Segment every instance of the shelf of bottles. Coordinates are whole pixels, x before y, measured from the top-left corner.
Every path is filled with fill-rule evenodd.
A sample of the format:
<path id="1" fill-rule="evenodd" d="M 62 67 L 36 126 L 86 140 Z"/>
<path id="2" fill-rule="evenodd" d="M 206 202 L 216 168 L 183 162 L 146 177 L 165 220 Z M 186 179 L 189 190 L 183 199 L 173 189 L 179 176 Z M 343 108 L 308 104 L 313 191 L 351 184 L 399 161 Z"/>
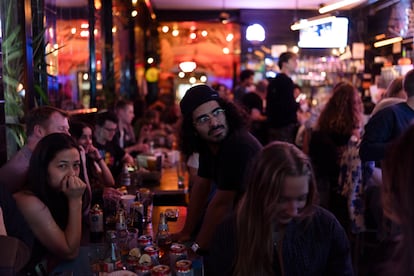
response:
<path id="1" fill-rule="evenodd" d="M 294 81 L 303 87 L 310 86 L 310 87 L 319 86 L 332 86 L 340 81 L 349 81 L 358 87 L 359 83 L 359 79 L 364 70 L 364 59 L 351 59 L 343 60 L 339 57 L 310 57 L 299 60 L 298 63 L 297 74 L 293 77 Z"/>

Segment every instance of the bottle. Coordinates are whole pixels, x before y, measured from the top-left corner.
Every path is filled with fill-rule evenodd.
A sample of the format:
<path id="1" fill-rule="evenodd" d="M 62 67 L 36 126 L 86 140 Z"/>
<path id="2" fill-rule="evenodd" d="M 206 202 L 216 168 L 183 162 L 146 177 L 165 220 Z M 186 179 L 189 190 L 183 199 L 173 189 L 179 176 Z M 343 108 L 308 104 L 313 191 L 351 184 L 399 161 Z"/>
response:
<path id="1" fill-rule="evenodd" d="M 147 224 L 150 223 L 151 223 L 152 219 L 153 205 L 153 195 L 150 189 L 146 188 L 140 188 L 139 191 L 141 201 L 143 205 L 143 222 Z"/>
<path id="2" fill-rule="evenodd" d="M 160 250 L 160 263 L 164 259 L 168 258 L 168 251 L 172 243 L 165 214 L 166 213 L 162 212 L 160 214 L 160 218 L 158 226 L 158 230 L 156 236 L 156 242 Z"/>
<path id="3" fill-rule="evenodd" d="M 109 233 L 110 242 L 107 253 L 106 254 L 104 262 L 104 272 L 112 272 L 114 271 L 122 268 L 122 264 L 121 257 L 117 244 L 117 238 L 116 233 L 112 231 L 112 232 Z"/>
<path id="4" fill-rule="evenodd" d="M 131 186 L 131 177 L 128 169 L 128 165 L 124 163 L 121 175 L 121 184 L 122 186 L 126 186 L 127 188 Z"/>
<path id="5" fill-rule="evenodd" d="M 103 237 L 104 230 L 103 221 L 103 213 L 102 209 L 99 204 L 95 204 L 90 210 L 89 216 L 90 234 L 90 241 L 93 243 L 101 242 Z"/>
<path id="6" fill-rule="evenodd" d="M 131 216 L 130 214 L 131 221 L 130 226 L 139 230 L 139 235 L 142 235 L 143 233 L 143 215 L 144 209 L 143 204 L 139 201 L 134 201 L 131 206 Z"/>
<path id="7" fill-rule="evenodd" d="M 154 147 L 154 141 L 150 141 L 149 146 L 150 146 L 149 153 L 150 155 L 154 155 L 155 154 Z"/>
<path id="8" fill-rule="evenodd" d="M 127 220 L 126 213 L 122 205 L 121 206 L 117 211 L 116 218 L 116 223 L 115 227 L 117 231 L 122 231 L 127 229 Z"/>

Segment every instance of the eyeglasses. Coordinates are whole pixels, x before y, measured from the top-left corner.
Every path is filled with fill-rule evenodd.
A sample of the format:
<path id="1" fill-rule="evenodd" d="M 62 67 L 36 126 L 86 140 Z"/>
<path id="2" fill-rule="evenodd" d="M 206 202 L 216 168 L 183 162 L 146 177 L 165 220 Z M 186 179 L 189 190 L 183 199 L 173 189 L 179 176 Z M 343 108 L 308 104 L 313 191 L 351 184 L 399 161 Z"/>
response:
<path id="1" fill-rule="evenodd" d="M 111 132 L 116 132 L 117 128 L 111 128 L 103 127 L 106 131 Z"/>
<path id="2" fill-rule="evenodd" d="M 209 124 L 211 122 L 212 118 L 215 118 L 219 120 L 222 120 L 224 117 L 225 110 L 221 108 L 217 108 L 210 113 L 211 114 L 205 114 L 198 117 L 194 122 L 194 124 L 201 126 Z"/>

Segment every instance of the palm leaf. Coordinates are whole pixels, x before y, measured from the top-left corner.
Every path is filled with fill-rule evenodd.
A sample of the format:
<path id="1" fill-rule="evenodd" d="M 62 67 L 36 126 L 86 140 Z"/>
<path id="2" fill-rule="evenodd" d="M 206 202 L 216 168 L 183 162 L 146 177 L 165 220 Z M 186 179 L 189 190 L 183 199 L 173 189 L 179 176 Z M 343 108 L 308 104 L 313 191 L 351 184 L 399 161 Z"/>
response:
<path id="1" fill-rule="evenodd" d="M 39 95 L 42 100 L 45 104 L 49 104 L 48 96 L 47 95 L 40 86 L 41 85 L 35 84 L 34 87 L 35 90 Z"/>

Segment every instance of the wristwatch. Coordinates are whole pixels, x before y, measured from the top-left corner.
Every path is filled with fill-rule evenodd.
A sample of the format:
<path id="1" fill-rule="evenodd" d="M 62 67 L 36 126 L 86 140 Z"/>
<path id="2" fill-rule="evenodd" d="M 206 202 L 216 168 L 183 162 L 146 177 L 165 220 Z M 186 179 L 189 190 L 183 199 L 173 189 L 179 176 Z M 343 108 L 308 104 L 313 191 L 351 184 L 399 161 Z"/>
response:
<path id="1" fill-rule="evenodd" d="M 194 242 L 191 246 L 192 251 L 195 253 L 200 256 L 205 256 L 209 254 L 208 250 L 205 250 L 201 248 L 200 247 L 198 243 Z"/>
<path id="2" fill-rule="evenodd" d="M 201 247 L 197 244 L 199 243 L 194 242 L 191 246 L 192 251 L 195 253 L 197 253 L 197 252 L 200 248 Z"/>

